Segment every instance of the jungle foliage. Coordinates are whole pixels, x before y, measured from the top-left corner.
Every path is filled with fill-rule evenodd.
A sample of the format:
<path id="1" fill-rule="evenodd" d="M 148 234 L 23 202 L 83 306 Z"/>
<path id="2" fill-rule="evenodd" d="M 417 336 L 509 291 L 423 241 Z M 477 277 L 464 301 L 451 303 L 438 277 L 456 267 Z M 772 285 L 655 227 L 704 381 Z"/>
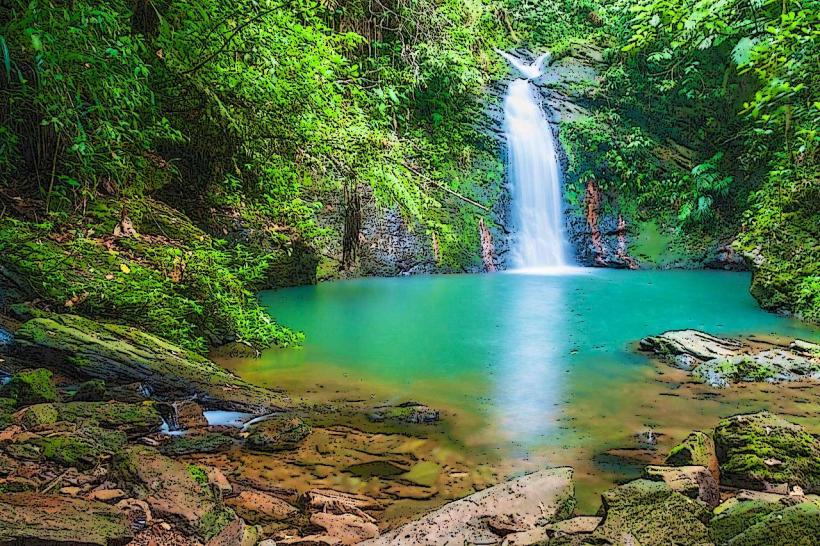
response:
<path id="1" fill-rule="evenodd" d="M 508 40 L 497 13 L 481 0 L 356 0 L 346 1 L 280 0 L 201 1 L 97 0 L 3 0 L 0 30 L 0 195 L 4 204 L 0 238 L 6 275 L 25 295 L 60 311 L 69 308 L 139 324 L 187 346 L 202 349 L 207 344 L 235 338 L 259 346 L 293 341 L 293 334 L 278 326 L 259 309 L 250 291 L 273 284 L 269 270 L 281 256 L 291 260 L 305 248 L 317 254 L 330 240 L 344 238 L 355 248 L 359 235 L 320 221 L 325 206 L 344 207 L 366 191 L 381 207 L 397 207 L 410 226 L 438 241 L 440 266 L 459 271 L 477 258 L 478 220 L 487 212 L 454 195 L 490 205 L 498 196 L 501 173 L 496 145 L 474 128 L 484 84 L 504 67 L 491 51 Z M 191 227 L 184 233 L 147 235 L 141 228 L 111 237 L 119 223 L 161 225 L 169 215 L 156 207 L 169 204 L 177 210 L 171 216 Z M 353 258 L 345 255 L 338 267 L 348 267 Z"/>
<path id="2" fill-rule="evenodd" d="M 538 47 L 558 46 L 559 53 L 568 41 L 577 40 L 603 45 L 607 67 L 600 81 L 590 92 L 591 116 L 563 126 L 561 138 L 570 157 L 567 193 L 581 200 L 585 183 L 591 179 L 635 219 L 664 218 L 666 225 L 683 235 L 734 238 L 734 246 L 749 259 L 754 275 L 752 292 L 766 308 L 795 311 L 814 321 L 820 320 L 820 174 L 817 163 L 820 143 L 820 2 L 813 0 L 622 0 L 611 2 L 542 2 L 531 12 L 528 0 L 510 0 L 521 35 Z M 573 22 L 574 31 L 556 37 L 553 22 Z"/>

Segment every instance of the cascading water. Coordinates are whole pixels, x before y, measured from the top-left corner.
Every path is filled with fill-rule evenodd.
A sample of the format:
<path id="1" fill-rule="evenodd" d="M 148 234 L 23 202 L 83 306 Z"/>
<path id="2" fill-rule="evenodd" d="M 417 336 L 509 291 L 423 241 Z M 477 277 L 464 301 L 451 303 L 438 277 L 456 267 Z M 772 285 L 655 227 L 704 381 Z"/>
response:
<path id="1" fill-rule="evenodd" d="M 531 80 L 541 75 L 541 66 L 547 55 L 542 55 L 531 64 L 527 64 L 506 52 L 498 52 L 526 78 L 517 79 L 510 83 L 504 101 L 505 130 L 508 144 L 509 172 L 513 190 L 513 217 L 517 230 L 512 246 L 512 264 L 514 269 L 525 270 L 562 268 L 568 266 L 567 249 L 562 218 L 561 178 L 555 144 L 549 124 L 536 98 L 537 94 Z"/>

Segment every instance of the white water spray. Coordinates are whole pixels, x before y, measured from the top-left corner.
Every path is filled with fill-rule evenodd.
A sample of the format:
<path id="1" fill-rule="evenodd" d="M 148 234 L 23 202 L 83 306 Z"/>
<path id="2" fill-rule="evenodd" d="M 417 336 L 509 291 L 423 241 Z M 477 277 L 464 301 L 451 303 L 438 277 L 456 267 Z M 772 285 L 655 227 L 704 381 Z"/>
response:
<path id="1" fill-rule="evenodd" d="M 518 230 L 512 245 L 512 264 L 515 269 L 524 270 L 554 269 L 566 267 L 568 263 L 562 213 L 561 181 L 557 153 L 551 129 L 537 99 L 536 90 L 530 80 L 541 75 L 541 66 L 548 54 L 541 55 L 530 65 L 507 53 L 498 52 L 526 78 L 514 80 L 509 86 L 504 101 L 505 128 L 508 144 L 509 170 L 513 191 L 513 218 Z"/>

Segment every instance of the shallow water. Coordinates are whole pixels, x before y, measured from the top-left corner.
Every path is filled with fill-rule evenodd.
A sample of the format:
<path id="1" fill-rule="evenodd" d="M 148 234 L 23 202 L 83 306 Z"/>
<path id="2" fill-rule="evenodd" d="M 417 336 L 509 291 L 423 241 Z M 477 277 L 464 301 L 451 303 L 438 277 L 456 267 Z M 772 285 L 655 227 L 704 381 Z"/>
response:
<path id="1" fill-rule="evenodd" d="M 694 328 L 725 335 L 767 335 L 820 340 L 820 332 L 804 324 L 760 310 L 748 293 L 748 274 L 702 271 L 627 271 L 590 269 L 563 275 L 498 274 L 362 279 L 262 293 L 261 300 L 280 322 L 305 331 L 307 340 L 303 348 L 266 351 L 260 359 L 222 362 L 248 380 L 317 399 L 352 398 L 396 401 L 417 400 L 444 409 L 450 437 L 463 449 L 495 459 L 504 474 L 546 465 L 570 464 L 577 468 L 581 504 L 593 505 L 602 488 L 635 474 L 638 464 L 631 465 L 622 452 L 604 453 L 614 448 L 626 449 L 628 458 L 657 458 L 692 429 L 712 427 L 722 415 L 767 408 L 799 416 L 820 408 L 815 388 L 749 385 L 723 392 L 691 383 L 685 374 L 635 352 L 634 344 L 642 337 L 673 329 Z M 657 445 L 644 445 L 638 434 L 652 431 L 657 435 Z"/>

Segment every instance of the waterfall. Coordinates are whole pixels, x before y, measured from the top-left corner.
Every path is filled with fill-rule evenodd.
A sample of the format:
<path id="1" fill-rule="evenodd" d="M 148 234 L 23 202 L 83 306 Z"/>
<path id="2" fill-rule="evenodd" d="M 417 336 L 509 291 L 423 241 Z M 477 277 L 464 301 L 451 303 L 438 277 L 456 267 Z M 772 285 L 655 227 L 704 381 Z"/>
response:
<path id="1" fill-rule="evenodd" d="M 538 94 L 531 80 L 541 75 L 541 66 L 548 54 L 543 55 L 530 64 L 525 63 L 510 54 L 498 51 L 524 78 L 510 82 L 504 101 L 505 130 L 508 144 L 509 172 L 513 192 L 512 199 L 513 219 L 517 228 L 512 245 L 512 264 L 514 269 L 549 269 L 566 267 L 568 262 L 563 224 L 560 170 L 556 148 L 551 129 L 537 98 Z"/>

